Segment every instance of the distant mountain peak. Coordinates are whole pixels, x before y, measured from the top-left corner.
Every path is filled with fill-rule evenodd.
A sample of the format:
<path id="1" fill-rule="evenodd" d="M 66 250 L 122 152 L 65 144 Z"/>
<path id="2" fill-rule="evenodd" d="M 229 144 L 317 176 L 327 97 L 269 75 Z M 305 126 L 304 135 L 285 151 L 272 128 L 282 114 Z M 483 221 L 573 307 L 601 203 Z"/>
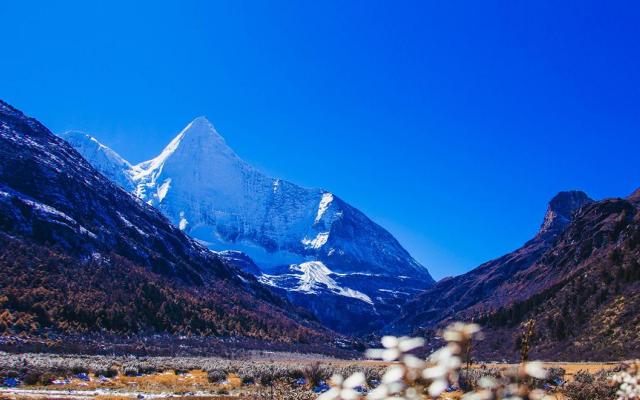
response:
<path id="1" fill-rule="evenodd" d="M 132 168 L 131 164 L 117 153 L 102 143 L 92 136 L 84 132 L 75 130 L 71 130 L 58 135 L 68 142 L 77 150 L 94 166 L 104 175 L 124 188 L 132 191 L 133 185 L 130 174 L 127 172 Z"/>
<path id="2" fill-rule="evenodd" d="M 212 127 L 214 127 L 213 126 L 206 116 L 198 116 L 191 121 L 190 125 L 193 124 L 201 124 L 208 125 Z"/>
<path id="3" fill-rule="evenodd" d="M 178 142 L 179 148 L 191 153 L 200 152 L 207 152 L 211 155 L 220 155 L 232 158 L 238 161 L 240 160 L 233 150 L 228 146 L 223 136 L 219 134 L 212 123 L 205 116 L 201 116 L 196 118 L 185 127 L 180 133 Z"/>
<path id="4" fill-rule="evenodd" d="M 550 200 L 544 219 L 543 223 L 540 229 L 540 234 L 550 233 L 558 233 L 564 229 L 570 222 L 575 212 L 581 207 L 594 201 L 583 191 L 574 190 L 570 191 L 562 191 L 557 194 Z"/>
<path id="5" fill-rule="evenodd" d="M 168 169 L 180 171 L 180 175 L 186 175 L 199 181 L 217 178 L 219 183 L 223 173 L 228 177 L 237 175 L 237 172 L 248 167 L 226 143 L 224 139 L 217 131 L 212 123 L 203 115 L 192 120 L 162 151 L 157 157 L 134 166 L 134 180 L 143 182 L 145 186 L 154 182 L 158 176 Z"/>
<path id="6" fill-rule="evenodd" d="M 78 130 L 68 130 L 59 135 L 69 142 L 72 140 L 95 141 L 93 142 L 100 143 L 95 138 L 88 134 L 82 131 Z"/>
<path id="7" fill-rule="evenodd" d="M 204 116 L 199 116 L 194 119 L 182 130 L 180 134 L 184 138 L 192 136 L 202 137 L 205 139 L 209 139 L 224 143 L 226 144 L 224 139 L 217 131 L 213 124 Z"/>
<path id="8" fill-rule="evenodd" d="M 72 144 L 76 147 L 80 145 L 91 147 L 94 151 L 98 152 L 98 151 L 102 152 L 113 161 L 121 165 L 130 167 L 131 164 L 107 146 L 102 143 L 92 136 L 82 131 L 74 130 L 63 132 L 60 136 L 68 142 Z"/>

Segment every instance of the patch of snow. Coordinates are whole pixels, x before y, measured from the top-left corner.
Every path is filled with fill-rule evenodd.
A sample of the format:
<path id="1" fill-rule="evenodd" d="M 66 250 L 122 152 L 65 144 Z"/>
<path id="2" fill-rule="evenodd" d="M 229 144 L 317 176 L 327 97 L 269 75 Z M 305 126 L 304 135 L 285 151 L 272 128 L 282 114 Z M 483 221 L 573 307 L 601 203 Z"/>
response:
<path id="1" fill-rule="evenodd" d="M 82 226 L 79 226 L 79 232 L 88 236 L 94 239 L 97 239 L 97 235 L 96 235 L 92 232 L 88 230 Z"/>
<path id="2" fill-rule="evenodd" d="M 60 211 L 55 208 L 45 204 L 30 200 L 26 199 L 20 199 L 25 203 L 37 210 L 47 214 L 53 215 L 61 218 L 73 224 L 78 224 L 75 220 L 66 214 Z"/>
<path id="3" fill-rule="evenodd" d="M 328 192 L 323 193 L 323 194 L 319 204 L 317 214 L 314 223 L 318 223 L 327 210 L 329 206 L 333 200 L 333 194 Z"/>
<path id="4" fill-rule="evenodd" d="M 378 289 L 379 291 L 396 295 L 409 295 L 409 293 L 401 291 L 386 289 Z"/>
<path id="5" fill-rule="evenodd" d="M 157 192 L 157 197 L 159 202 L 163 202 L 162 201 L 166 196 L 170 187 L 172 179 L 171 178 L 167 178 L 163 183 L 163 184 L 158 187 Z"/>
<path id="6" fill-rule="evenodd" d="M 339 274 L 337 275 L 344 276 L 359 276 L 378 277 L 384 277 L 384 275 L 382 274 L 377 274 L 366 272 L 351 272 L 353 273 L 343 274 Z"/>
<path id="7" fill-rule="evenodd" d="M 138 227 L 132 223 L 127 219 L 119 212 L 117 212 L 118 216 L 127 227 L 134 229 L 141 235 L 145 237 L 148 237 L 149 235 Z"/>
<path id="8" fill-rule="evenodd" d="M 291 269 L 303 272 L 298 278 L 300 282 L 295 290 L 310 293 L 316 293 L 316 290 L 324 286 L 331 291 L 342 296 L 354 298 L 365 302 L 369 304 L 373 304 L 372 300 L 364 293 L 348 288 L 341 287 L 331 276 L 334 272 L 329 269 L 325 264 L 319 261 L 311 261 L 296 265 L 292 265 Z"/>
<path id="9" fill-rule="evenodd" d="M 329 232 L 321 232 L 313 239 L 311 240 L 305 237 L 301 242 L 306 248 L 310 248 L 317 249 L 321 248 L 327 241 L 329 237 Z"/>
<path id="10" fill-rule="evenodd" d="M 181 231 L 183 231 L 187 228 L 188 224 L 188 220 L 185 218 L 185 214 L 184 211 L 181 211 L 179 215 L 180 215 L 179 225 L 178 226 Z"/>

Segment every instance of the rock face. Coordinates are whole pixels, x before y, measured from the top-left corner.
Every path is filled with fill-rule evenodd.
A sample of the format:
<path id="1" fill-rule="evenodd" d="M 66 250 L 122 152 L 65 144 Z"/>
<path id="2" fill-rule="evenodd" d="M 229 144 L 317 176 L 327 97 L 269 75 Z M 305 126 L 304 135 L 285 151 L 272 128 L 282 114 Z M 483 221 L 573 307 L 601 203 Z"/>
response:
<path id="1" fill-rule="evenodd" d="M 542 225 L 539 231 L 539 236 L 546 235 L 555 236 L 563 232 L 565 227 L 570 223 L 576 210 L 588 203 L 593 201 L 583 191 L 567 191 L 558 193 L 549 203 L 548 208 Z"/>
<path id="2" fill-rule="evenodd" d="M 489 359 L 518 359 L 517 343 L 521 323 L 529 319 L 536 320 L 535 337 L 530 356 L 537 358 L 569 361 L 627 359 L 640 356 L 640 206 L 633 195 L 626 199 L 610 199 L 594 202 L 581 192 L 562 192 L 552 200 L 540 231 L 536 237 L 514 252 L 487 263 L 461 276 L 441 281 L 406 306 L 403 315 L 386 329 L 401 332 L 432 331 L 452 320 L 475 320 L 484 326 L 486 339 L 476 348 L 478 358 Z"/>
<path id="3" fill-rule="evenodd" d="M 266 176 L 239 158 L 204 117 L 198 117 L 182 130 L 156 158 L 133 166 L 91 137 L 75 133 L 62 135 L 99 170 L 143 201 L 157 208 L 178 227 L 211 249 L 240 251 L 251 257 L 260 270 L 256 275 L 263 282 L 276 288 L 295 302 L 312 310 L 321 321 L 338 330 L 350 333 L 368 330 L 398 312 L 400 307 L 409 297 L 433 284 L 433 280 L 426 269 L 412 258 L 391 234 L 335 195 L 325 190 L 303 188 L 292 183 Z M 328 301 L 337 306 L 332 308 L 325 307 Z"/>
<path id="4" fill-rule="evenodd" d="M 32 318 L 43 326 L 29 329 L 54 329 L 86 331 L 107 330 L 118 332 L 146 331 L 185 332 L 247 336 L 283 340 L 322 337 L 297 316 L 292 306 L 261 284 L 252 276 L 239 270 L 230 259 L 216 255 L 172 225 L 161 213 L 105 178 L 65 141 L 54 135 L 37 121 L 0 101 L 0 256 L 0 284 L 6 297 L 0 300 L 0 314 L 5 310 L 19 320 Z M 129 167 L 128 163 L 91 140 L 82 150 L 92 154 L 93 161 L 107 167 L 106 171 L 118 176 L 117 167 Z M 136 314 L 141 319 L 131 321 Z M 33 290 L 38 296 L 28 295 Z"/>

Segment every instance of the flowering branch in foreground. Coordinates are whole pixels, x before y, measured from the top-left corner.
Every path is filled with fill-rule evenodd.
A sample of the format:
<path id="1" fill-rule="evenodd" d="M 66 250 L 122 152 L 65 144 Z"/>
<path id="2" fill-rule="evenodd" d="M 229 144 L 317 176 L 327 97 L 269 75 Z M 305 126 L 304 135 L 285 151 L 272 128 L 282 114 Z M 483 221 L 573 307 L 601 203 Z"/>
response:
<path id="1" fill-rule="evenodd" d="M 613 382 L 619 385 L 619 388 L 617 392 L 618 400 L 623 400 L 640 399 L 640 359 L 633 362 L 626 371 L 619 372 L 612 377 Z"/>
<path id="2" fill-rule="evenodd" d="M 426 397 L 437 398 L 450 387 L 458 384 L 463 352 L 468 349 L 473 339 L 480 337 L 480 327 L 475 324 L 453 323 L 444 330 L 443 337 L 447 342 L 445 346 L 431 354 L 426 360 L 417 357 L 410 352 L 424 345 L 424 340 L 419 338 L 384 336 L 381 341 L 383 348 L 367 350 L 368 357 L 394 363 L 386 371 L 377 387 L 368 393 L 366 400 L 418 400 Z M 524 383 L 536 379 L 544 379 L 547 373 L 539 362 L 523 363 L 517 370 L 506 373 L 503 378 L 483 377 L 478 381 L 478 387 L 462 396 L 466 400 L 496 400 L 500 399 L 521 400 L 542 400 L 553 399 L 541 390 L 533 390 Z M 341 376 L 334 376 L 331 381 L 332 388 L 318 397 L 318 400 L 356 400 L 366 398 L 360 394 L 365 375 L 359 372 L 344 380 Z"/>

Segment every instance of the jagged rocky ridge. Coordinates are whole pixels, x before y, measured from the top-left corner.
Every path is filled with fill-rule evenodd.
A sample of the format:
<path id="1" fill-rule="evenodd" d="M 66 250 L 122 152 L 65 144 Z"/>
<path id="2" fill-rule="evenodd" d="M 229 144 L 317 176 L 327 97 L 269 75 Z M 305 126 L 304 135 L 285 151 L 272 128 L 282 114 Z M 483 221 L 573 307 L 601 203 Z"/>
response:
<path id="1" fill-rule="evenodd" d="M 593 201 L 584 192 L 574 191 L 572 192 L 561 192 L 550 201 L 541 227 L 537 235 L 522 247 L 513 252 L 486 263 L 462 275 L 442 279 L 405 306 L 402 317 L 391 326 L 410 331 L 423 327 L 433 326 L 439 323 L 455 319 L 459 313 L 487 302 L 497 305 L 501 305 L 511 300 L 510 298 L 498 298 L 498 288 L 520 271 L 529 268 L 547 251 L 552 247 L 559 234 L 563 232 L 571 219 L 574 212 L 582 206 Z"/>
<path id="2" fill-rule="evenodd" d="M 135 165 L 131 164 L 92 137 L 76 132 L 61 135 L 102 173 L 147 203 L 156 207 L 178 227 L 215 251 L 230 250 L 247 254 L 256 263 L 243 263 L 264 283 L 270 285 L 296 303 L 310 310 L 325 324 L 340 331 L 350 333 L 367 332 L 395 315 L 406 300 L 434 283 L 426 268 L 412 258 L 391 234 L 335 195 L 325 190 L 303 188 L 286 181 L 268 177 L 239 158 L 205 118 L 199 117 L 192 122 L 154 159 Z M 223 257 L 238 257 L 237 253 L 221 253 Z"/>
<path id="3" fill-rule="evenodd" d="M 407 304 L 401 317 L 386 329 L 391 331 L 431 334 L 450 320 L 475 320 L 484 326 L 486 340 L 476 345 L 476 356 L 491 360 L 518 360 L 518 339 L 523 321 L 535 319 L 535 335 L 531 344 L 531 357 L 553 360 L 599 360 L 628 359 L 640 356 L 640 203 L 636 192 L 627 199 L 608 199 L 595 202 L 581 192 L 562 192 L 551 201 L 543 224 L 536 237 L 514 252 L 484 264 L 466 274 L 441 281 Z"/>
<path id="4" fill-rule="evenodd" d="M 0 100 L 0 289 L 0 330 L 41 334 L 46 331 L 75 333 L 91 331 L 130 332 L 160 332 L 242 336 L 281 341 L 327 340 L 328 334 L 316 324 L 304 321 L 295 308 L 232 263 L 207 249 L 175 227 L 158 211 L 120 188 L 93 168 L 77 151 L 38 122 Z"/>

